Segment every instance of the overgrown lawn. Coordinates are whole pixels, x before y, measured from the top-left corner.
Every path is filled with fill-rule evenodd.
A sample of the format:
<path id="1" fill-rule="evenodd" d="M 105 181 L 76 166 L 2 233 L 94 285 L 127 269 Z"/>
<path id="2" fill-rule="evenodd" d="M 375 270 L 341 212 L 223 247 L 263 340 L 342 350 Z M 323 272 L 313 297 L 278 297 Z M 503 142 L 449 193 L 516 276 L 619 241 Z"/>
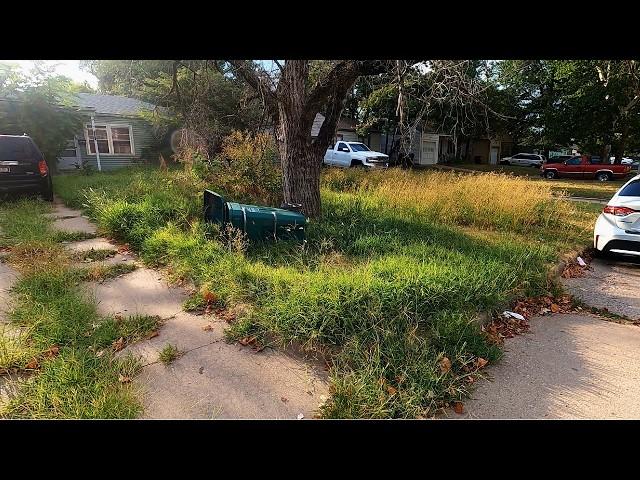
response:
<path id="1" fill-rule="evenodd" d="M 191 279 L 201 290 L 192 305 L 213 301 L 218 306 L 243 305 L 242 313 L 228 331 L 230 338 L 255 336 L 263 342 L 300 343 L 310 351 L 322 351 L 331 358 L 331 397 L 322 410 L 324 417 L 357 418 L 408 418 L 432 416 L 446 404 L 466 397 L 477 360 L 497 361 L 501 350 L 486 339 L 475 319 L 481 312 L 503 308 L 515 296 L 541 294 L 558 288 L 548 278 L 548 270 L 561 253 L 588 246 L 596 210 L 590 206 L 574 205 L 554 196 L 549 183 L 499 174 L 463 175 L 453 173 L 388 171 L 326 170 L 322 182 L 323 215 L 309 224 L 305 244 L 286 242 L 244 244 L 201 222 L 203 188 L 219 189 L 187 172 L 140 169 L 84 176 L 59 177 L 55 183 L 58 194 L 71 206 L 82 206 L 106 231 L 137 249 L 148 264 L 165 267 L 174 279 Z"/>

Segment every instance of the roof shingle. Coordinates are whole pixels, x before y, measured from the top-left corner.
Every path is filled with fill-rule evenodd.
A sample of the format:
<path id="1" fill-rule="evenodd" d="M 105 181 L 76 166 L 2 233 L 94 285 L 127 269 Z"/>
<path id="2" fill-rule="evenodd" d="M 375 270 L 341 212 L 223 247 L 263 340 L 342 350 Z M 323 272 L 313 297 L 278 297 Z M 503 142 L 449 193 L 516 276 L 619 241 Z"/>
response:
<path id="1" fill-rule="evenodd" d="M 85 93 L 76 94 L 78 107 L 94 109 L 96 113 L 120 115 L 136 115 L 143 111 L 152 111 L 157 108 L 155 105 L 139 100 L 122 96 L 104 95 Z"/>

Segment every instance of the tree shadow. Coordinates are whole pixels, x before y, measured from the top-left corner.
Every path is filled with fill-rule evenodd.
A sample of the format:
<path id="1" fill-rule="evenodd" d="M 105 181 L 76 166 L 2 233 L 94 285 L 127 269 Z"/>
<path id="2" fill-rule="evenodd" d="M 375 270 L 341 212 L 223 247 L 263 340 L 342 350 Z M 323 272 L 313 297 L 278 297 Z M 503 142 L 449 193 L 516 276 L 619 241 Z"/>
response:
<path id="1" fill-rule="evenodd" d="M 451 414 L 454 418 L 497 419 L 636 418 L 640 417 L 640 405 L 637 401 L 640 390 L 640 371 L 635 360 L 640 353 L 640 328 L 608 322 L 592 315 L 558 314 L 549 316 L 537 317 L 531 321 L 531 332 L 507 341 L 502 361 L 488 371 L 492 381 L 482 381 L 466 406 L 467 414 L 462 416 Z"/>

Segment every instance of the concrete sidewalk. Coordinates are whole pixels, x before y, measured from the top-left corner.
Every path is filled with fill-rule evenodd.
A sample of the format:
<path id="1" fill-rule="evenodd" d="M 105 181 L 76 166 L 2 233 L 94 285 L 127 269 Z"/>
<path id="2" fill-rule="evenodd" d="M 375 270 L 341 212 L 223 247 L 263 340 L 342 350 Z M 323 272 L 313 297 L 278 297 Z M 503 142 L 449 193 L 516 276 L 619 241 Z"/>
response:
<path id="1" fill-rule="evenodd" d="M 482 380 L 470 400 L 465 405 L 466 415 L 449 414 L 455 418 L 510 419 L 640 419 L 640 327 L 613 323 L 591 315 L 559 314 L 532 318 L 530 333 L 508 340 L 505 346 L 506 351 L 503 359 L 487 371 L 492 380 Z"/>
<path id="2" fill-rule="evenodd" d="M 224 340 L 225 321 L 210 315 L 195 315 L 183 311 L 182 304 L 190 295 L 186 289 L 169 285 L 159 271 L 142 267 L 135 254 L 120 255 L 110 261 L 132 262 L 140 267 L 132 272 L 104 282 L 84 284 L 84 289 L 97 300 L 99 312 L 104 316 L 119 314 L 124 317 L 137 314 L 156 315 L 163 320 L 158 336 L 130 345 L 118 354 L 123 355 L 130 353 L 140 358 L 144 366 L 142 373 L 132 381 L 143 390 L 144 418 L 183 419 L 239 418 L 266 419 L 297 419 L 301 414 L 306 418 L 312 418 L 328 395 L 327 373 L 320 362 L 268 348 L 260 352 Z M 78 211 L 67 208 L 57 201 L 53 215 L 54 227 L 62 230 L 95 233 L 97 229 Z M 68 243 L 67 249 L 76 253 L 92 249 L 116 249 L 117 245 L 101 237 L 95 239 Z M 182 354 L 167 367 L 158 360 L 159 352 L 168 344 L 176 346 Z"/>
<path id="3" fill-rule="evenodd" d="M 620 259 L 593 259 L 585 277 L 562 279 L 564 285 L 570 293 L 588 305 L 628 318 L 627 323 L 616 323 L 610 319 L 594 315 L 558 314 L 532 318 L 530 333 L 506 341 L 504 358 L 498 363 L 487 370 L 493 381 L 482 381 L 466 406 L 467 413 L 457 418 L 512 418 L 516 419 L 545 418 L 619 419 L 640 418 L 640 327 L 631 323 L 640 319 L 640 261 Z"/>

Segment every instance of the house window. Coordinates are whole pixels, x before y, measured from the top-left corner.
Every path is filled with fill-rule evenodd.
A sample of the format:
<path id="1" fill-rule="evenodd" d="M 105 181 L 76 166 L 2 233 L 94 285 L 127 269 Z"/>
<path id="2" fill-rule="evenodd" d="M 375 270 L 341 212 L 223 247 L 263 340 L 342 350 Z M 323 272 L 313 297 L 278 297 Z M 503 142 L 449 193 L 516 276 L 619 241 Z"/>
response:
<path id="1" fill-rule="evenodd" d="M 95 130 L 93 130 L 92 126 L 88 124 L 86 133 L 87 137 L 87 141 L 88 153 L 95 154 L 95 150 L 94 135 L 95 133 L 95 139 L 97 143 L 98 152 L 102 154 L 108 154 L 112 152 L 110 152 L 107 127 L 105 126 L 100 126 L 96 125 Z"/>
<path id="2" fill-rule="evenodd" d="M 132 155 L 134 152 L 132 133 L 132 129 L 130 125 L 116 125 L 112 124 L 102 125 L 95 125 L 95 131 L 91 124 L 85 125 L 85 136 L 88 154 L 95 155 L 94 135 L 97 142 L 99 153 L 109 155 Z"/>
<path id="3" fill-rule="evenodd" d="M 113 153 L 122 154 L 131 154 L 132 152 L 131 148 L 130 133 L 129 127 L 112 127 L 111 130 L 113 149 Z"/>

